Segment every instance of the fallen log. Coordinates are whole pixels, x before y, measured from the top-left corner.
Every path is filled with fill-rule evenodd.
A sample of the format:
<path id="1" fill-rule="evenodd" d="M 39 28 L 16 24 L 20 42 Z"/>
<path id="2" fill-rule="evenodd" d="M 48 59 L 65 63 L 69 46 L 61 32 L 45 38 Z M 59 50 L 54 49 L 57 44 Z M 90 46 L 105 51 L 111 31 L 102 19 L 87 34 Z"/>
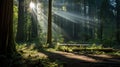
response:
<path id="1" fill-rule="evenodd" d="M 83 49 L 77 48 L 79 49 L 75 49 L 71 50 L 74 52 L 87 51 L 102 51 L 107 53 L 110 52 L 115 52 L 118 51 L 112 48 L 107 48 L 97 49 L 91 48 L 93 49 L 87 48 L 89 49 L 85 48 L 81 48 Z"/>

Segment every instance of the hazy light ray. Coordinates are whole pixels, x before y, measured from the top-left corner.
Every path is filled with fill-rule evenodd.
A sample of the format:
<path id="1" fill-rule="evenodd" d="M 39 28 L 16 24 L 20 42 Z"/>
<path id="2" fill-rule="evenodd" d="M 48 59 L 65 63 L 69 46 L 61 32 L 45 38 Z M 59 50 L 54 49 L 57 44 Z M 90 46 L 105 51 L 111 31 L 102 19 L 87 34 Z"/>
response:
<path id="1" fill-rule="evenodd" d="M 48 20 L 46 16 L 43 12 L 43 8 L 42 10 L 41 6 L 39 6 L 39 9 L 38 6 L 39 5 L 41 4 L 39 3 L 38 2 L 36 14 L 37 16 L 38 23 L 42 31 L 40 32 L 45 33 L 47 33 L 47 20 Z M 35 12 L 35 11 L 34 10 L 34 12 Z"/>
<path id="2" fill-rule="evenodd" d="M 37 15 L 38 15 L 39 26 L 40 25 L 42 29 L 41 28 L 42 32 L 47 33 L 47 28 L 48 24 L 47 26 L 48 22 L 48 18 L 47 15 L 44 14 L 43 11 L 42 9 L 40 12 L 39 11 Z"/>
<path id="3" fill-rule="evenodd" d="M 78 21 L 82 22 L 78 19 L 74 19 L 76 18 L 72 17 L 69 15 L 58 12 L 54 12 L 55 14 L 66 19 L 67 20 L 68 20 L 74 23 L 80 23 Z"/>
<path id="4" fill-rule="evenodd" d="M 37 16 L 38 13 L 36 8 L 35 8 L 31 10 L 33 11 L 32 12 L 36 14 Z"/>
<path id="5" fill-rule="evenodd" d="M 42 32 L 47 33 L 47 23 L 48 21 L 47 20 L 49 19 L 47 17 L 46 15 L 43 14 L 43 13 L 41 15 L 44 16 L 44 18 L 42 18 L 43 21 L 41 22 L 40 19 L 38 19 L 39 24 L 41 26 L 42 29 Z M 62 32 L 67 37 L 70 38 L 70 36 L 61 28 L 59 26 L 52 22 L 52 31 L 53 31 L 53 33 L 58 34 L 58 31 L 60 33 Z M 58 30 L 59 30 L 59 31 Z M 54 36 L 54 35 L 53 36 Z"/>
<path id="6" fill-rule="evenodd" d="M 70 37 L 64 30 L 54 23 L 52 21 L 52 29 L 53 33 L 59 34 L 57 33 L 59 32 L 60 34 L 62 32 L 66 37 L 70 38 Z M 42 24 L 39 19 L 39 24 L 41 25 L 42 29 L 47 31 L 47 24 L 48 20 L 47 22 L 48 19 L 46 15 L 42 12 L 40 15 L 41 16 L 45 17 L 41 19 L 43 20 Z M 58 30 L 59 30 L 60 31 L 58 31 Z"/>
<path id="7" fill-rule="evenodd" d="M 48 20 L 47 16 L 43 12 L 40 13 L 40 15 L 37 14 L 37 12 L 34 10 L 33 12 L 35 13 L 34 18 L 35 18 L 35 15 L 38 15 L 38 18 L 42 18 L 43 21 L 41 21 L 41 19 L 38 19 L 39 22 L 39 24 L 41 27 L 42 28 L 43 32 L 47 32 L 47 20 Z M 82 21 L 79 21 L 78 19 L 76 19 L 77 17 L 71 17 L 71 16 L 69 16 L 69 14 L 66 15 L 64 13 L 63 14 L 60 14 L 60 13 L 56 13 L 58 15 L 70 21 L 72 21 L 72 22 L 77 22 L 77 23 Z M 63 34 L 68 35 L 66 33 Z M 83 20 L 82 22 L 84 22 Z M 66 36 L 69 37 L 69 36 Z M 64 14 L 64 15 L 63 15 Z M 43 18 L 42 17 L 43 17 Z M 90 25 L 90 24 L 89 24 Z M 57 29 L 57 28 L 56 29 Z"/>
<path id="8" fill-rule="evenodd" d="M 61 33 L 62 34 L 63 33 L 67 38 L 71 38 L 70 37 L 67 32 L 64 31 L 66 30 L 64 30 L 56 24 L 52 22 L 52 27 L 53 25 L 52 29 L 54 33 L 55 32 L 57 34 Z"/>
<path id="9" fill-rule="evenodd" d="M 73 13 L 61 11 L 57 11 L 55 12 L 60 13 L 69 17 L 71 17 L 75 19 L 80 21 L 80 20 L 93 21 L 92 19 L 88 18 L 84 17 L 86 16 L 81 16 Z"/>
<path id="10" fill-rule="evenodd" d="M 43 18 L 40 18 L 41 16 L 38 17 L 38 22 L 42 29 L 41 29 L 45 34 L 47 31 L 47 19 Z"/>
<path id="11" fill-rule="evenodd" d="M 81 22 L 88 23 L 83 21 L 90 21 L 94 22 L 94 20 L 89 18 L 90 17 L 86 18 L 87 17 L 77 15 L 72 13 L 61 11 L 54 11 L 55 14 L 60 16 L 72 22 L 77 23 L 83 23 Z M 43 12 L 40 14 L 44 15 L 45 18 L 47 18 L 47 16 L 43 14 Z"/>
<path id="12" fill-rule="evenodd" d="M 36 28 L 38 28 L 38 32 L 40 36 L 41 37 L 43 38 L 40 40 L 46 42 L 47 40 L 46 41 L 47 35 L 47 20 L 48 20 L 46 15 L 44 13 L 42 8 L 42 11 L 40 7 L 40 9 L 36 7 L 38 7 L 38 6 L 38 2 L 34 7 L 34 9 L 32 5 L 31 7 L 31 15 L 33 19 L 34 21 L 35 19 L 35 24 L 36 22 L 38 27 Z"/>
<path id="13" fill-rule="evenodd" d="M 68 12 L 61 11 L 63 12 L 59 11 L 54 11 L 53 13 L 63 18 L 65 18 L 65 19 L 70 21 L 74 23 L 84 23 L 87 25 L 96 26 L 96 24 L 94 23 L 87 23 L 90 22 L 97 22 L 93 19 L 91 19 L 91 21 L 89 17 L 84 18 L 82 17 L 84 19 L 80 19 L 82 18 L 78 15 L 71 14 Z M 85 21 L 86 21 L 87 22 L 85 22 Z"/>
<path id="14" fill-rule="evenodd" d="M 46 16 L 44 13 L 43 13 L 41 13 L 44 18 L 48 20 L 47 14 Z"/>
<path id="15" fill-rule="evenodd" d="M 67 20 L 74 22 L 76 22 L 65 15 L 59 14 L 61 13 L 54 12 L 55 14 L 66 19 Z"/>

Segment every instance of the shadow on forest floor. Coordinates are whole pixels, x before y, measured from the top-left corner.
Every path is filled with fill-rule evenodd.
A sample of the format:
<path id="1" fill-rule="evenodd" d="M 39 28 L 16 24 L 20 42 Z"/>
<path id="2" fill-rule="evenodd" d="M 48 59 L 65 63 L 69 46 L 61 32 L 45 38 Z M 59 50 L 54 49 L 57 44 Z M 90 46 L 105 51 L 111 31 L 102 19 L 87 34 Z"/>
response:
<path id="1" fill-rule="evenodd" d="M 46 51 L 40 50 L 40 52 L 41 52 L 48 56 L 49 59 L 54 60 L 58 60 L 63 63 L 63 67 L 120 67 L 120 63 L 119 65 L 120 61 L 120 57 L 119 56 L 115 56 L 101 55 L 86 55 L 88 54 L 79 55 L 71 53 L 64 52 L 58 51 Z"/>

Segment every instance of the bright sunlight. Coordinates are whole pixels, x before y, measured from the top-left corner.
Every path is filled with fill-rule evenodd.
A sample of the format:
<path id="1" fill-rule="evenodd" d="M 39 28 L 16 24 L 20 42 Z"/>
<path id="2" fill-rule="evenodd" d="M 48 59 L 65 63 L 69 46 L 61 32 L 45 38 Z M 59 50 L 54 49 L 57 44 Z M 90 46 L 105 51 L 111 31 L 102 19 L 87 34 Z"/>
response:
<path id="1" fill-rule="evenodd" d="M 30 8 L 35 8 L 35 4 L 32 2 L 30 2 Z"/>

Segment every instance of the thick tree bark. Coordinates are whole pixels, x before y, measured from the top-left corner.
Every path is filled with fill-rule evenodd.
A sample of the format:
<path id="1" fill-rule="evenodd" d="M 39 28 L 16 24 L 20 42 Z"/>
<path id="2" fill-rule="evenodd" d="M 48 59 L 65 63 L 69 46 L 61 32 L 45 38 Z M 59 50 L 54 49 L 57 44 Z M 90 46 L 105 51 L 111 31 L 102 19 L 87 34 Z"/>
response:
<path id="1" fill-rule="evenodd" d="M 48 7 L 49 5 L 48 16 L 48 26 L 47 39 L 47 44 L 51 45 L 52 43 L 52 0 L 49 0 L 49 4 Z"/>
<path id="2" fill-rule="evenodd" d="M 13 34 L 13 0 L 0 0 L 0 55 L 5 55 L 9 56 L 13 54 L 15 51 L 16 50 L 15 47 L 14 39 Z"/>

